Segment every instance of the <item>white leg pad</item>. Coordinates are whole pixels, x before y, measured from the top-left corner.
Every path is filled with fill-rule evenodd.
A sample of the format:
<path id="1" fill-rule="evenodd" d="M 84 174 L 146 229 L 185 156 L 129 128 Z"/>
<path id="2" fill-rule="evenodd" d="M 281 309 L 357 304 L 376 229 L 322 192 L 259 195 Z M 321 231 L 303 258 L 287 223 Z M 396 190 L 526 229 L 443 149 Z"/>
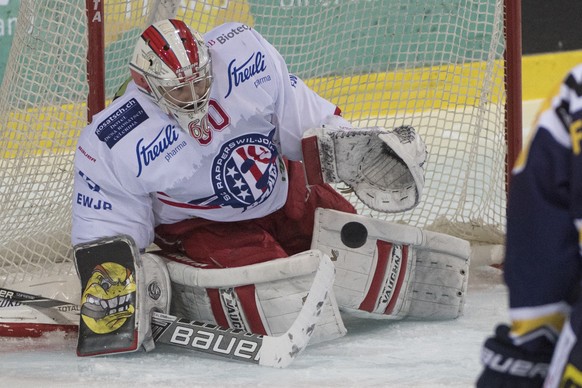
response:
<path id="1" fill-rule="evenodd" d="M 167 265 L 172 283 L 173 295 L 171 311 L 175 315 L 189 319 L 212 323 L 257 333 L 257 327 L 270 336 L 277 336 L 286 332 L 297 317 L 303 306 L 304 299 L 311 290 L 322 285 L 314 284 L 314 279 L 320 260 L 330 260 L 318 250 L 312 250 L 290 257 L 242 267 L 219 269 L 206 269 L 196 266 L 196 263 L 184 256 L 171 255 L 167 256 Z M 330 288 L 321 316 L 315 328 L 310 344 L 339 338 L 347 333 L 342 320 L 332 288 Z"/>
<path id="2" fill-rule="evenodd" d="M 341 310 L 359 316 L 378 319 L 401 319 L 405 317 L 420 319 L 454 319 L 462 314 L 467 287 L 470 250 L 470 244 L 465 240 L 439 233 L 427 231 L 414 227 L 326 209 L 318 209 L 316 213 L 312 249 L 319 249 L 330 256 L 336 267 L 335 294 Z"/>

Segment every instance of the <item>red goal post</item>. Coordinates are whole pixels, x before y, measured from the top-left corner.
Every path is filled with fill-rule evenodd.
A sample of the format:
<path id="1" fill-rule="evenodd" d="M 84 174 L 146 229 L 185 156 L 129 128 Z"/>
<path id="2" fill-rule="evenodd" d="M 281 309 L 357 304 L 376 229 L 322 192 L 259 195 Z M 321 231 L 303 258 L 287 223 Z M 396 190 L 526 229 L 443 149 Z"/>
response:
<path id="1" fill-rule="evenodd" d="M 30 284 L 27 292 L 55 296 L 46 291 L 35 292 L 34 285 L 53 284 L 58 291 L 66 273 L 75 278 L 71 263 L 70 230 L 70 205 L 72 193 L 72 157 L 78 134 L 93 114 L 107 105 L 116 89 L 129 76 L 127 64 L 137 37 L 148 23 L 163 17 L 176 16 L 203 33 L 226 21 L 240 21 L 258 30 L 282 52 L 292 72 L 303 78 L 312 88 L 341 107 L 345 117 L 360 126 L 381 126 L 389 128 L 405 124 L 414 125 L 429 147 L 425 192 L 419 207 L 401 214 L 387 215 L 367 210 L 354 198 L 350 197 L 362 213 L 452 234 L 480 245 L 503 245 L 505 230 L 506 177 L 521 146 L 521 20 L 520 1 L 504 0 L 423 1 L 383 0 L 89 0 L 85 2 L 21 0 L 18 22 L 0 93 L 0 164 L 0 286 Z"/>

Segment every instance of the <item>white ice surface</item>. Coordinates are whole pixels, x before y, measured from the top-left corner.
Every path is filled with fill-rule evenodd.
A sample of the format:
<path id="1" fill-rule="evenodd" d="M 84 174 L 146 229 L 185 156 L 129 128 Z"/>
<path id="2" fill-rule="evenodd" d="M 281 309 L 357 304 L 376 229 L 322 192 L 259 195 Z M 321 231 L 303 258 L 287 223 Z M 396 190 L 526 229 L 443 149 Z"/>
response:
<path id="1" fill-rule="evenodd" d="M 479 358 L 480 348 L 486 337 L 491 334 L 496 323 L 507 321 L 507 293 L 499 270 L 484 266 L 471 268 L 465 315 L 457 320 L 440 322 L 380 321 L 345 318 L 348 335 L 335 341 L 309 346 L 287 369 L 277 369 L 212 358 L 204 354 L 160 347 L 149 353 L 137 353 L 96 358 L 78 358 L 75 353 L 76 339 L 57 332 L 37 339 L 0 338 L 0 388 L 91 387 L 157 387 L 402 387 L 435 388 L 472 387 L 481 369 Z"/>

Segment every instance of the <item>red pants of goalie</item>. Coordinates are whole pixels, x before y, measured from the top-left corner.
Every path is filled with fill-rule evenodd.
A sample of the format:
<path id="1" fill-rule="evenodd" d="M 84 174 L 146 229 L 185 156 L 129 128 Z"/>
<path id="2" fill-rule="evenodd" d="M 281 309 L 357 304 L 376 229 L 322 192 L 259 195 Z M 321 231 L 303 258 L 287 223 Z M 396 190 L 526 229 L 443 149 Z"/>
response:
<path id="1" fill-rule="evenodd" d="M 192 259 L 200 263 L 207 264 L 209 268 L 219 268 L 238 267 L 290 256 L 310 249 L 314 224 L 315 209 L 319 207 L 351 213 L 356 213 L 355 209 L 343 196 L 328 185 L 311 186 L 309 192 L 306 187 L 303 166 L 298 162 L 289 162 L 289 191 L 287 201 L 284 207 L 264 218 L 235 222 L 218 222 L 197 218 L 185 220 L 171 225 L 161 225 L 156 228 L 156 244 L 166 252 L 182 252 Z"/>

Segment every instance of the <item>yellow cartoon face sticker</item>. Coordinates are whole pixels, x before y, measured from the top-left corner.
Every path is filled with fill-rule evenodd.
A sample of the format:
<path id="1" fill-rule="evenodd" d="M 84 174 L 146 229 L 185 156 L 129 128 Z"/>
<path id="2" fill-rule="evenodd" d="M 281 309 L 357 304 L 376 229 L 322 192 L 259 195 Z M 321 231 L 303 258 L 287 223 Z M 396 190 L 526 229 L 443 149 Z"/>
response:
<path id="1" fill-rule="evenodd" d="M 98 334 L 105 334 L 110 333 L 120 328 L 135 312 L 135 296 L 136 289 L 135 278 L 130 270 L 116 263 L 106 262 L 95 267 L 86 285 L 81 298 L 81 317 L 89 329 Z"/>

